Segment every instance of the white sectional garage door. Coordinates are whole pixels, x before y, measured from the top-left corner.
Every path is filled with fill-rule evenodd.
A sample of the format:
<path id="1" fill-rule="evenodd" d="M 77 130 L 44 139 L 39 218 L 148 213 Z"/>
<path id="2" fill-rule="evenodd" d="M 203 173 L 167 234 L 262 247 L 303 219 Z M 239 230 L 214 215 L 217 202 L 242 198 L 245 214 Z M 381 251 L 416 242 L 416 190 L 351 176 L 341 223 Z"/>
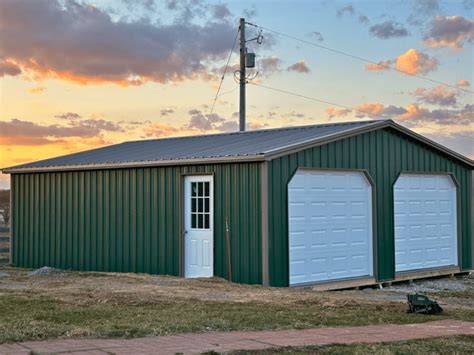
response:
<path id="1" fill-rule="evenodd" d="M 310 170 L 298 170 L 291 180 L 288 185 L 289 247 L 289 259 L 290 285 L 294 285 L 373 275 L 372 236 L 372 191 L 371 186 L 362 172 Z"/>
<path id="2" fill-rule="evenodd" d="M 450 176 L 446 175 L 418 174 L 401 174 L 394 186 L 394 212 L 395 234 L 395 256 L 396 272 L 457 265 L 457 241 L 456 188 Z"/>

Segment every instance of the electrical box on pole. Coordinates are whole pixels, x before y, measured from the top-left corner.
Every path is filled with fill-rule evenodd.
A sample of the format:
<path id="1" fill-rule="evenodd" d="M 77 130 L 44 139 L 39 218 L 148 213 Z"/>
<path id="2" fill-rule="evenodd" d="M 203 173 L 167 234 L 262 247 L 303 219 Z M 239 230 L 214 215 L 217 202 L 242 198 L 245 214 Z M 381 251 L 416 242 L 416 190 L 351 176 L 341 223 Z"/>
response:
<path id="1" fill-rule="evenodd" d="M 256 57 L 255 53 L 247 53 L 246 56 L 246 67 L 249 68 L 254 68 L 255 66 L 255 61 Z"/>

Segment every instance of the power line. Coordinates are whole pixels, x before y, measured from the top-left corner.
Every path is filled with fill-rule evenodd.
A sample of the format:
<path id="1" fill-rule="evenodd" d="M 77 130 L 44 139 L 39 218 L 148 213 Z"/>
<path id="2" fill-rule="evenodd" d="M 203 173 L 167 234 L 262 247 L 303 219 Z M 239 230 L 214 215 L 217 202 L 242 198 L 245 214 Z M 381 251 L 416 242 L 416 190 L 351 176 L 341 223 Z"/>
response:
<path id="1" fill-rule="evenodd" d="M 226 74 L 228 66 L 234 50 L 237 40 L 239 32 L 239 30 L 237 30 L 236 33 L 232 46 L 231 50 L 230 50 L 229 54 L 224 71 L 223 76 L 222 74 L 221 80 L 218 87 L 213 103 L 209 114 L 212 114 L 213 110 L 215 106 L 216 101 L 219 95 L 220 90 Z"/>
<path id="2" fill-rule="evenodd" d="M 366 116 L 370 117 L 369 113 L 363 110 L 352 107 L 347 106 L 329 101 L 300 94 L 289 91 L 268 86 L 252 82 L 248 82 L 248 84 L 267 89 L 286 94 L 314 101 L 321 103 L 327 104 L 363 114 Z M 448 133 L 445 131 L 422 125 L 418 125 L 421 127 L 444 133 Z M 453 136 L 458 136 L 467 138 L 471 139 L 473 137 L 457 133 L 451 133 L 447 132 Z M 394 119 L 394 118 L 385 114 L 380 113 L 376 115 L 387 119 Z"/>
<path id="3" fill-rule="evenodd" d="M 272 90 L 278 92 L 283 93 L 302 98 L 318 102 L 335 106 L 352 111 L 353 111 L 365 114 L 363 115 L 368 115 L 368 113 L 362 110 L 329 101 L 308 96 L 280 89 L 252 82 L 248 82 L 248 84 Z M 386 116 L 382 114 L 378 115 L 382 117 L 391 118 L 388 116 Z"/>
<path id="4" fill-rule="evenodd" d="M 410 73 L 406 71 L 379 62 L 379 63 L 362 57 L 338 50 L 309 41 L 274 30 L 258 25 L 247 23 L 248 24 L 259 28 L 266 31 L 288 38 L 332 52 L 355 59 L 361 61 L 375 65 L 402 73 L 411 76 L 445 86 L 455 89 L 470 93 L 474 93 L 474 92 L 463 88 L 440 81 L 423 76 L 418 74 Z"/>
<path id="5" fill-rule="evenodd" d="M 238 87 L 237 85 L 234 89 L 230 90 L 219 95 L 217 96 L 220 97 L 221 97 L 230 93 L 235 92 L 238 88 Z"/>

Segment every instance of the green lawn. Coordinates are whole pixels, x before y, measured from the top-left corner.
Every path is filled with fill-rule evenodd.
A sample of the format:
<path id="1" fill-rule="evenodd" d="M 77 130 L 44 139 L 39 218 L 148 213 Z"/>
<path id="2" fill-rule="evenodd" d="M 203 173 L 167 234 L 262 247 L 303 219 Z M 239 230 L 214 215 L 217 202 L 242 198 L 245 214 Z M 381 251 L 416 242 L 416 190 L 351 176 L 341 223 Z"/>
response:
<path id="1" fill-rule="evenodd" d="M 389 323 L 413 323 L 448 318 L 474 320 L 473 312 L 458 312 L 437 316 L 425 316 L 405 313 L 405 306 L 393 304 L 385 306 L 356 303 L 322 309 L 318 303 L 306 303 L 283 305 L 254 302 L 244 303 L 191 300 L 165 300 L 158 302 L 128 305 L 124 304 L 72 304 L 45 296 L 28 292 L 9 291 L 0 293 L 0 342 L 13 342 L 34 339 L 41 339 L 63 337 L 136 337 L 150 335 L 159 335 L 184 332 L 202 332 L 207 331 L 300 328 L 327 326 L 344 326 Z"/>
<path id="2" fill-rule="evenodd" d="M 177 278 L 127 274 L 70 273 L 57 277 L 30 277 L 18 272 L 17 274 L 0 280 L 0 343 L 40 339 L 75 337 L 135 337 L 190 332 L 224 331 L 233 330 L 293 329 L 329 326 L 347 326 L 392 323 L 413 323 L 444 319 L 474 320 L 474 308 L 451 308 L 441 315 L 432 316 L 408 314 L 404 303 L 376 299 L 379 294 L 378 290 L 363 299 L 356 299 L 355 293 L 348 294 L 337 292 L 317 292 L 305 290 L 277 289 L 231 284 L 222 280 L 186 280 Z"/>

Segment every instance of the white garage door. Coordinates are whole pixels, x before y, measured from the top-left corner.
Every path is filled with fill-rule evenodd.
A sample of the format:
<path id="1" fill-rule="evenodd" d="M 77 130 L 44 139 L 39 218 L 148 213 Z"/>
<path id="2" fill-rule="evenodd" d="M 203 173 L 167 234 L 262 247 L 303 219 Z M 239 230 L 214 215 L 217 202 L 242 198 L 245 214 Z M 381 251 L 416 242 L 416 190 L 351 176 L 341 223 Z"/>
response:
<path id="1" fill-rule="evenodd" d="M 290 285 L 309 283 L 373 275 L 372 258 L 372 189 L 364 174 L 360 172 L 336 171 L 324 171 L 298 170 L 289 183 L 288 188 L 289 244 L 289 259 Z"/>
<path id="2" fill-rule="evenodd" d="M 456 189 L 451 177 L 447 175 L 411 174 L 401 174 L 394 186 L 394 212 L 395 234 L 395 256 L 396 272 L 429 268 L 457 265 Z"/>

